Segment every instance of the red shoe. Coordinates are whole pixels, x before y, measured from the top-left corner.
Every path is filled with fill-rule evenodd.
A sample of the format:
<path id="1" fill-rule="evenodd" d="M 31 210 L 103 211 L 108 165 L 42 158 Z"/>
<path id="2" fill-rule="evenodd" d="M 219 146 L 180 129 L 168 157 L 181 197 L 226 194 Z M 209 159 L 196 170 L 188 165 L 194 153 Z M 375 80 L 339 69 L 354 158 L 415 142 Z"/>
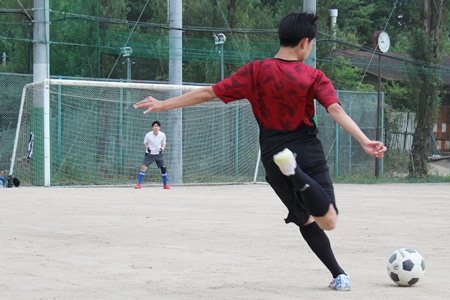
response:
<path id="1" fill-rule="evenodd" d="M 163 189 L 170 189 L 169 185 L 167 184 L 166 183 L 163 187 Z"/>
<path id="2" fill-rule="evenodd" d="M 135 189 L 141 189 L 141 185 L 142 184 L 138 183 L 135 185 Z"/>

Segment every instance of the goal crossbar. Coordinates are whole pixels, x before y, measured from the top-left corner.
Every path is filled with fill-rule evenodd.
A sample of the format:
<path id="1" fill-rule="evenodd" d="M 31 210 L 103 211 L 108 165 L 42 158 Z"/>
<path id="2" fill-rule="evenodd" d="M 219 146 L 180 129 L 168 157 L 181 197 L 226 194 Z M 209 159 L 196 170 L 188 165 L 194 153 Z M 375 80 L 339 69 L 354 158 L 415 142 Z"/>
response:
<path id="1" fill-rule="evenodd" d="M 38 83 L 33 83 L 29 85 L 37 85 L 42 84 L 48 82 L 49 85 L 79 86 L 91 87 L 110 88 L 119 88 L 136 89 L 159 90 L 169 90 L 188 91 L 199 88 L 203 86 L 185 85 L 157 84 L 149 83 L 120 82 L 102 81 L 77 80 L 58 79 L 51 79 Z"/>

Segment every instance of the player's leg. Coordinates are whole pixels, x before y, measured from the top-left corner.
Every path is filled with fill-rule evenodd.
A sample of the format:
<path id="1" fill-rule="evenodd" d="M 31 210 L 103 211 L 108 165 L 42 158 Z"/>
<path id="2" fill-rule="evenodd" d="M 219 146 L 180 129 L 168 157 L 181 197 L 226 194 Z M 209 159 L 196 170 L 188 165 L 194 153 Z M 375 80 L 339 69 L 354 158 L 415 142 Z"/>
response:
<path id="1" fill-rule="evenodd" d="M 350 290 L 350 285 L 349 276 L 345 272 L 340 266 L 337 261 L 334 254 L 328 237 L 324 231 L 318 226 L 313 217 L 312 216 L 304 226 L 300 226 L 300 231 L 303 237 L 308 244 L 311 249 L 327 268 L 331 272 L 333 279 L 328 287 L 338 290 Z"/>
<path id="2" fill-rule="evenodd" d="M 289 211 L 288 217 L 285 219 L 286 223 L 292 222 L 299 226 L 301 234 L 311 249 L 324 264 L 333 276 L 332 287 L 341 290 L 345 290 L 349 288 L 349 283 L 345 284 L 344 280 L 335 280 L 340 277 L 346 272 L 339 266 L 332 250 L 330 242 L 325 232 L 318 225 L 309 213 L 303 201 L 301 192 L 295 187 L 294 183 L 285 176 L 281 174 L 275 174 L 270 172 L 274 170 L 270 169 L 266 171 L 266 177 L 267 181 L 288 209 Z M 325 186 L 325 191 L 331 194 L 334 200 L 334 193 L 331 186 Z M 322 174 L 318 179 L 315 175 L 315 180 L 321 181 Z"/>
<path id="3" fill-rule="evenodd" d="M 141 185 L 143 181 L 143 179 L 145 175 L 147 169 L 148 168 L 144 165 L 143 164 L 139 172 L 138 177 L 137 184 L 135 186 L 136 189 L 140 189 L 141 187 Z"/>
<path id="4" fill-rule="evenodd" d="M 323 230 L 331 230 L 335 228 L 337 220 L 337 210 L 333 202 L 333 201 L 325 191 L 318 183 L 302 170 L 297 165 L 295 157 L 291 151 L 287 148 L 282 151 L 274 155 L 274 161 L 282 173 L 290 179 L 302 194 L 302 198 L 309 212 L 314 216 L 317 223 Z M 318 170 L 318 172 L 323 172 L 323 170 Z"/>
<path id="5" fill-rule="evenodd" d="M 167 178 L 167 171 L 163 157 L 162 153 L 158 155 L 161 156 L 156 159 L 156 163 L 158 167 L 161 171 L 161 175 L 163 183 L 163 188 L 166 189 L 170 189 Z"/>
<path id="6" fill-rule="evenodd" d="M 326 221 L 327 217 L 316 217 L 310 216 L 310 217 L 304 226 L 300 226 L 300 232 L 312 250 L 328 269 L 331 273 L 333 278 L 329 286 L 331 288 L 342 291 L 350 290 L 350 282 L 349 277 L 339 265 L 335 257 L 328 237 L 322 228 L 318 227 L 319 221 Z M 337 219 L 337 209 L 335 200 L 334 189 L 326 162 L 322 162 L 309 167 L 304 170 L 307 175 L 316 183 L 320 186 L 330 200 L 331 202 L 329 209 L 336 215 L 333 219 Z"/>
<path id="7" fill-rule="evenodd" d="M 143 181 L 143 179 L 146 173 L 146 171 L 148 167 L 154 160 L 153 156 L 146 153 L 145 157 L 144 158 L 143 163 L 138 175 L 138 181 L 136 185 L 135 186 L 136 189 L 140 189 Z"/>
<path id="8" fill-rule="evenodd" d="M 311 249 L 316 255 L 324 264 L 329 270 L 334 278 L 340 275 L 345 273 L 343 269 L 339 265 L 333 253 L 329 239 L 325 232 L 318 226 L 313 217 L 312 216 L 305 226 L 300 226 L 300 231 L 303 237 L 310 247 Z"/>
<path id="9" fill-rule="evenodd" d="M 301 234 L 311 249 L 327 268 L 333 277 L 330 287 L 339 290 L 349 290 L 350 286 L 349 279 L 345 272 L 339 265 L 332 250 L 330 241 L 324 231 L 315 220 L 318 218 L 312 216 L 306 200 L 316 199 L 322 205 L 318 205 L 320 211 L 332 207 L 333 212 L 337 215 L 337 208 L 335 202 L 334 191 L 326 162 L 320 162 L 304 169 L 306 171 L 293 181 L 289 176 L 283 175 L 273 161 L 266 160 L 264 163 L 268 182 L 289 210 L 289 214 L 286 222 L 293 222 L 299 226 Z M 311 184 L 318 192 L 312 195 L 308 194 L 311 198 L 305 199 L 305 190 L 301 191 L 306 184 Z M 324 217 L 319 217 L 319 219 L 326 219 L 327 211 Z M 297 182 L 301 180 L 305 180 L 302 182 Z M 297 168 L 296 162 L 294 166 Z"/>
<path id="10" fill-rule="evenodd" d="M 163 183 L 163 188 L 166 189 L 170 189 L 169 184 L 168 186 L 167 173 L 166 167 L 165 165 L 160 168 L 161 170 L 161 175 Z"/>

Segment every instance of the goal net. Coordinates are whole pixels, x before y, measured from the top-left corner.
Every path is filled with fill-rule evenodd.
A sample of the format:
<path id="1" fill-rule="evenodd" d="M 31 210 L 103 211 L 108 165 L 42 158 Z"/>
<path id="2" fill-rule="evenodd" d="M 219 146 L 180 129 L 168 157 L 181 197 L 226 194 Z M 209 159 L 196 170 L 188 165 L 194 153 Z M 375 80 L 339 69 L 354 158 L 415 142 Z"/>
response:
<path id="1" fill-rule="evenodd" d="M 151 130 L 151 123 L 155 120 L 161 121 L 161 131 L 167 135 L 167 145 L 164 154 L 170 183 L 196 184 L 201 183 L 243 183 L 265 180 L 259 161 L 258 127 L 247 101 L 238 101 L 226 105 L 218 99 L 192 107 L 145 115 L 142 109 L 134 109 L 132 105 L 150 95 L 162 100 L 193 90 L 199 86 L 185 86 L 115 82 L 52 79 L 39 83 L 28 84 L 24 87 L 10 170 L 10 174 L 18 178 L 24 186 L 91 185 L 127 185 L 135 183 L 145 154 L 144 135 Z M 161 184 L 160 170 L 153 164 L 148 167 L 143 184 Z"/>

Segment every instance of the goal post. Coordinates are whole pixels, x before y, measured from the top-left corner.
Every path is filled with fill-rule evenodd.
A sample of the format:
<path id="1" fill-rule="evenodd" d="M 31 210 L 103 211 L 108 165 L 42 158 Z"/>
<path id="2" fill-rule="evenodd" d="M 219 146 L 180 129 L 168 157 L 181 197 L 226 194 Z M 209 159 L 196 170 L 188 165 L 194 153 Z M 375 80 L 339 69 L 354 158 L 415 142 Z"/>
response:
<path id="1" fill-rule="evenodd" d="M 50 79 L 43 82 L 28 84 L 23 89 L 10 169 L 10 174 L 20 179 L 22 185 L 29 186 L 86 185 L 127 185 L 135 183 L 141 166 L 145 150 L 143 143 L 145 134 L 151 130 L 151 121 L 158 120 L 162 123 L 161 130 L 167 135 L 167 144 L 165 158 L 169 180 L 178 178 L 177 183 L 192 184 L 211 183 L 247 183 L 264 180 L 264 175 L 258 159 L 259 147 L 258 141 L 259 131 L 248 101 L 236 101 L 226 105 L 218 99 L 192 107 L 182 109 L 181 118 L 175 118 L 169 112 L 151 113 L 145 116 L 142 109 L 134 109 L 132 105 L 150 95 L 160 100 L 169 99 L 173 93 L 184 93 L 202 86 L 59 79 Z M 160 171 L 152 164 L 147 171 L 143 184 L 160 184 L 161 180 Z M 181 134 L 172 133 L 171 129 L 176 127 L 181 119 Z M 29 152 L 30 136 L 33 132 L 34 137 L 31 156 Z"/>

